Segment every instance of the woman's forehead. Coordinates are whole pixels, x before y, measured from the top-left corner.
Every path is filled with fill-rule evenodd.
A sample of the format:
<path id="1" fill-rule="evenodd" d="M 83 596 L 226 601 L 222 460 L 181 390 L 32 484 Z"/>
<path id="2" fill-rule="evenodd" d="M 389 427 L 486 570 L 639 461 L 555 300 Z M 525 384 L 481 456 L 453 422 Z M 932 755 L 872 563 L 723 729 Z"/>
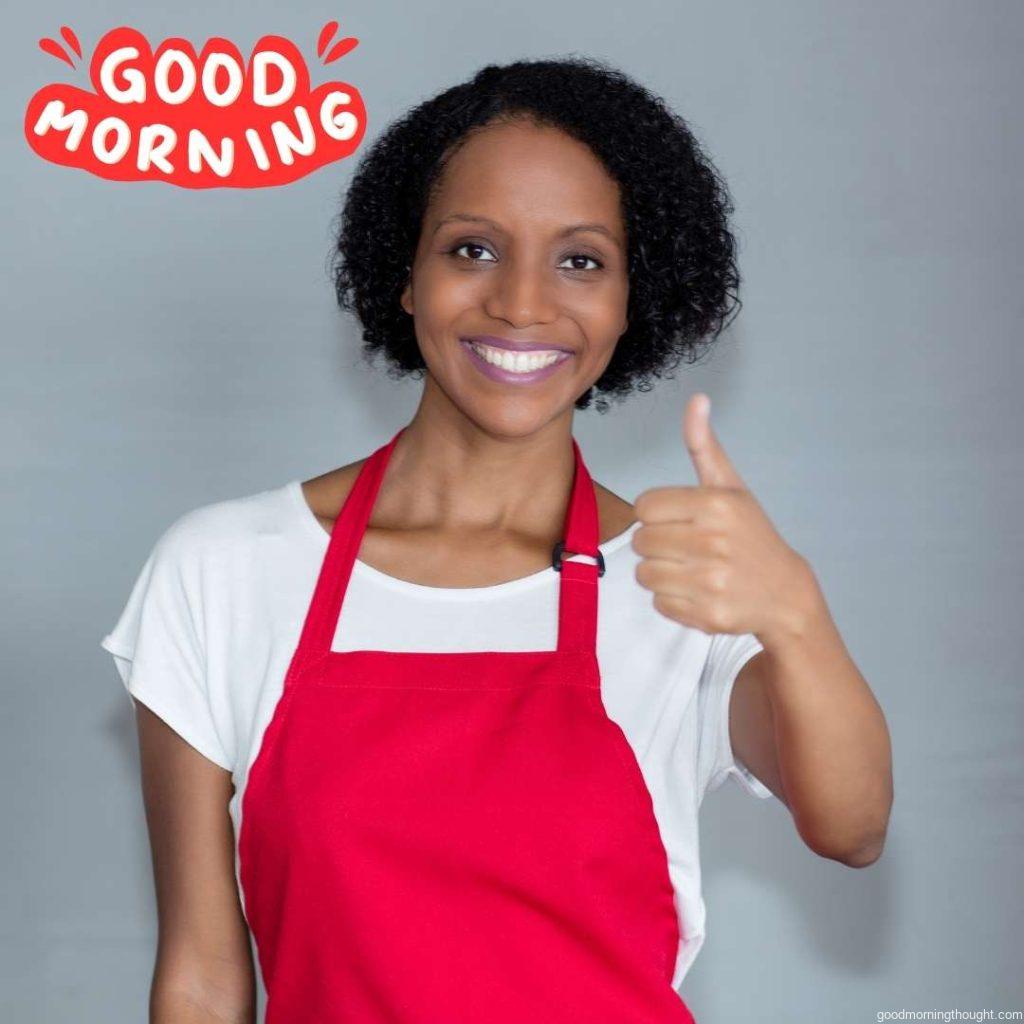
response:
<path id="1" fill-rule="evenodd" d="M 588 146 L 557 129 L 524 124 L 491 126 L 475 134 L 452 155 L 437 183 L 429 209 L 430 230 L 449 223 L 468 222 L 470 218 L 489 223 L 492 228 L 512 233 L 517 226 L 529 224 L 569 233 L 569 229 L 586 224 L 603 226 L 614 240 L 622 241 L 619 185 Z"/>

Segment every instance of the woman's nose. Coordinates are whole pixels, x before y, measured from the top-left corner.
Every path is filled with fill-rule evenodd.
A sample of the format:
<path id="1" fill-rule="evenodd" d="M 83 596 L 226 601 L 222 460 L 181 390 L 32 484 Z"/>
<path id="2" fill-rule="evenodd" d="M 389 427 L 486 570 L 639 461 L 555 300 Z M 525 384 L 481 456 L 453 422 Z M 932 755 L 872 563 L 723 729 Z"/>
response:
<path id="1" fill-rule="evenodd" d="M 547 275 L 533 265 L 521 261 L 517 264 L 507 263 L 495 274 L 490 275 L 492 286 L 486 304 L 486 313 L 496 319 L 502 319 L 516 326 L 525 326 L 532 323 L 553 321 L 558 316 L 554 284 Z"/>

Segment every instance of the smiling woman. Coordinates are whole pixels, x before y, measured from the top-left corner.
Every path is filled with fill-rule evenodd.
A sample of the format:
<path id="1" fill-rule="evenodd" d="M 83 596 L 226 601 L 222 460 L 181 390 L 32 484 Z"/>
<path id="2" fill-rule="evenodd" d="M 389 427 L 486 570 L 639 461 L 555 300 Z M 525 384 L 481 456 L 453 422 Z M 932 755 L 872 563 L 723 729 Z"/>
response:
<path id="1" fill-rule="evenodd" d="M 516 117 L 479 130 L 447 157 L 444 174 L 435 181 L 408 279 L 399 301 L 412 320 L 418 352 L 428 370 L 426 390 L 438 389 L 478 421 L 504 433 L 535 432 L 555 410 L 567 408 L 604 372 L 625 329 L 629 279 L 626 260 L 626 234 L 618 186 L 589 148 L 558 129 Z M 497 321 L 505 324 L 502 335 L 487 333 Z M 576 223 L 597 218 L 598 229 Z"/>
<path id="2" fill-rule="evenodd" d="M 660 99 L 621 72 L 590 58 L 486 66 L 471 79 L 421 104 L 389 127 L 364 156 L 349 188 L 337 240 L 333 274 L 339 303 L 360 318 L 367 357 L 383 353 L 394 375 L 423 376 L 442 339 L 417 316 L 407 316 L 417 280 L 444 281 L 465 296 L 496 275 L 504 293 L 491 301 L 540 303 L 541 321 L 530 320 L 530 308 L 518 310 L 520 330 L 502 334 L 506 341 L 535 340 L 560 344 L 584 356 L 555 377 L 581 383 L 593 369 L 601 369 L 574 400 L 575 408 L 604 410 L 636 390 L 645 391 L 682 361 L 695 362 L 740 309 L 736 246 L 726 218 L 733 208 L 724 182 L 685 122 Z M 544 324 L 544 309 L 565 297 L 587 322 Z M 548 270 L 538 294 L 516 294 L 516 287 L 541 286 L 535 271 L 542 261 Z M 482 333 L 467 315 L 451 327 Z M 603 322 L 592 321 L 599 306 Z"/>
<path id="3" fill-rule="evenodd" d="M 697 823 L 702 796 L 730 776 L 760 799 L 783 794 L 772 722 L 833 716 L 829 750 L 862 767 L 856 817 L 831 795 L 822 816 L 799 785 L 800 811 L 832 830 L 829 851 L 845 851 L 879 828 L 878 747 L 860 756 L 875 723 L 852 676 L 811 705 L 818 666 L 786 639 L 784 663 L 797 681 L 776 709 L 766 698 L 771 672 L 737 690 L 740 669 L 765 649 L 751 622 L 773 642 L 813 604 L 806 565 L 769 526 L 695 411 L 685 430 L 703 485 L 642 494 L 634 505 L 593 481 L 573 432 L 574 411 L 625 397 L 709 344 L 738 300 L 726 192 L 681 119 L 621 73 L 578 59 L 492 66 L 399 119 L 366 153 L 346 198 L 333 268 L 338 300 L 360 318 L 367 354 L 383 353 L 393 373 L 425 380 L 415 416 L 365 457 L 314 477 L 189 511 L 158 542 L 115 629 L 104 640 L 140 710 L 139 724 L 162 923 L 154 997 L 176 1021 L 175 992 L 216 1019 L 248 1019 L 251 991 L 250 931 L 268 996 L 266 1022 L 614 1021 L 618 1024 L 693 1024 L 679 988 L 705 938 Z M 733 750 L 732 693 L 741 693 L 740 734 L 757 763 Z"/>

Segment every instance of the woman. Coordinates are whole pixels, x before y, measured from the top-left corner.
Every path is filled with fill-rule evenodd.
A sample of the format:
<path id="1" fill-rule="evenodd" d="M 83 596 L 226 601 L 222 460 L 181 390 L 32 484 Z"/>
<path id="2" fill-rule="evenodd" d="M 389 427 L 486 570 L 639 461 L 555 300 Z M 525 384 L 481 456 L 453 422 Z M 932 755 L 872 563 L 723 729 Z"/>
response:
<path id="1" fill-rule="evenodd" d="M 696 814 L 703 794 L 732 775 L 752 793 L 785 802 L 805 843 L 820 854 L 859 867 L 880 855 L 892 797 L 888 738 L 882 713 L 837 634 L 809 564 L 778 536 L 710 431 L 705 395 L 690 401 L 684 431 L 699 485 L 647 490 L 634 505 L 592 481 L 572 432 L 574 410 L 622 398 L 705 346 L 724 327 L 738 284 L 725 188 L 682 120 L 632 80 L 589 59 L 492 65 L 398 120 L 364 157 L 349 191 L 339 234 L 335 277 L 339 302 L 361 319 L 367 354 L 383 353 L 392 373 L 424 376 L 416 415 L 367 458 L 305 481 L 189 511 L 155 545 L 118 625 L 104 641 L 137 703 L 143 782 L 157 888 L 160 939 L 151 1000 L 154 1021 L 251 1021 L 256 969 L 268 991 L 267 1022 L 693 1021 L 677 989 L 704 940 Z"/>

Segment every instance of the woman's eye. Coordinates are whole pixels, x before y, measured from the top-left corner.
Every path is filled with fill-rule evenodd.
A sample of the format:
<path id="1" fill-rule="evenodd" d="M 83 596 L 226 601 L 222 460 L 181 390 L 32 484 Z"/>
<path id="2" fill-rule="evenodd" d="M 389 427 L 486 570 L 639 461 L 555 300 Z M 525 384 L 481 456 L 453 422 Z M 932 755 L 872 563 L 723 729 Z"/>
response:
<path id="1" fill-rule="evenodd" d="M 599 261 L 587 254 L 581 253 L 576 253 L 565 258 L 568 260 L 576 260 L 589 261 L 597 266 L 593 268 L 582 266 L 574 266 L 567 269 L 584 271 L 594 269 L 600 269 L 602 265 Z"/>
<path id="2" fill-rule="evenodd" d="M 487 248 L 481 244 L 470 242 L 468 243 L 463 243 L 451 250 L 452 254 L 458 254 L 462 249 L 474 250 L 478 250 L 482 252 L 490 252 Z M 476 261 L 477 257 L 471 254 L 468 258 L 473 261 Z"/>
<path id="3" fill-rule="evenodd" d="M 484 244 L 466 241 L 449 250 L 452 255 L 467 259 L 471 262 L 496 262 L 494 255 Z M 589 271 L 602 268 L 603 264 L 595 258 L 585 253 L 578 253 L 567 256 L 559 266 L 563 266 L 566 261 L 582 261 L 585 265 L 588 261 L 595 266 L 576 265 L 565 268 L 576 271 Z M 480 255 L 487 253 L 489 258 L 483 260 Z M 466 256 L 461 256 L 463 250 L 466 250 Z"/>

